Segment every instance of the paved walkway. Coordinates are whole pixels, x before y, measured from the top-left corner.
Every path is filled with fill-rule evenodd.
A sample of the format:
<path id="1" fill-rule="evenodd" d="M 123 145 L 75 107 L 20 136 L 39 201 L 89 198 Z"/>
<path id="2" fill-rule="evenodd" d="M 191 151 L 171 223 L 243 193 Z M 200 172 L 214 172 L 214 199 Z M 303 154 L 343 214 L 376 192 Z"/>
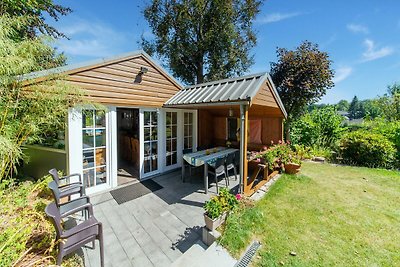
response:
<path id="1" fill-rule="evenodd" d="M 195 243 L 201 240 L 201 228 L 204 224 L 202 204 L 216 193 L 215 182 L 209 190 L 209 195 L 204 194 L 203 181 L 201 176 L 194 177 L 190 182 L 182 183 L 180 177 L 180 171 L 171 173 L 153 179 L 165 188 L 131 201 L 118 205 L 109 192 L 91 197 L 94 207 L 94 212 L 97 219 L 103 223 L 105 248 L 105 265 L 122 267 L 127 266 L 136 266 L 140 267 L 153 266 L 169 266 Z M 95 267 L 100 266 L 99 247 L 96 242 L 96 250 L 84 249 L 83 253 L 85 260 L 85 265 Z M 238 185 L 233 176 L 230 179 L 230 188 Z M 221 188 L 224 184 L 224 180 L 218 183 Z"/>

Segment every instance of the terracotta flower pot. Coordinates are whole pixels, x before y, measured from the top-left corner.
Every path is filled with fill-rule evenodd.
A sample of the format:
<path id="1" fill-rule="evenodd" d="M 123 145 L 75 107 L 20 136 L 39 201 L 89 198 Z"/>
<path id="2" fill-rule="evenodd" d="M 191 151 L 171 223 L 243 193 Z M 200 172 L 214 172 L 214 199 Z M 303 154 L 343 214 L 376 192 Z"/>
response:
<path id="1" fill-rule="evenodd" d="M 227 215 L 225 212 L 218 217 L 214 219 L 211 219 L 210 216 L 209 218 L 205 212 L 204 214 L 204 219 L 207 229 L 211 230 L 212 231 L 216 230 L 220 225 L 224 223 Z"/>
<path id="2" fill-rule="evenodd" d="M 294 163 L 289 163 L 284 165 L 285 171 L 288 174 L 295 174 L 299 172 L 300 171 L 300 167 L 302 167 L 298 164 Z"/>

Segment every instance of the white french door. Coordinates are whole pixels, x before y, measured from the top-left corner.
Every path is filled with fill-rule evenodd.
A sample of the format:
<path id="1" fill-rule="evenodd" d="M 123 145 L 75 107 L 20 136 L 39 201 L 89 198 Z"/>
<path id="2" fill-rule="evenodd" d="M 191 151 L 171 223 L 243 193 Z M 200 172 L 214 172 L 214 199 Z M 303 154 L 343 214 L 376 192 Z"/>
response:
<path id="1" fill-rule="evenodd" d="M 182 120 L 180 111 L 172 110 L 165 110 L 163 113 L 163 127 L 166 131 L 163 131 L 164 148 L 163 152 L 165 152 L 164 156 L 163 165 L 165 171 L 177 168 L 182 164 L 180 158 L 182 155 L 182 136 L 181 131 L 182 125 L 181 120 Z"/>
<path id="2" fill-rule="evenodd" d="M 111 187 L 112 181 L 112 173 L 110 161 L 111 157 L 110 136 L 109 128 L 110 118 L 110 113 L 103 110 L 87 109 L 83 108 L 81 109 L 71 109 L 69 113 L 68 134 L 69 173 L 80 173 L 86 188 L 86 193 L 90 194 L 102 191 Z"/>
<path id="3" fill-rule="evenodd" d="M 160 140 L 159 136 L 160 130 L 160 126 L 159 111 L 155 109 L 140 109 L 140 118 L 139 116 L 140 124 L 140 168 L 141 178 L 145 178 L 151 176 L 160 172 L 160 148 L 159 144 Z"/>

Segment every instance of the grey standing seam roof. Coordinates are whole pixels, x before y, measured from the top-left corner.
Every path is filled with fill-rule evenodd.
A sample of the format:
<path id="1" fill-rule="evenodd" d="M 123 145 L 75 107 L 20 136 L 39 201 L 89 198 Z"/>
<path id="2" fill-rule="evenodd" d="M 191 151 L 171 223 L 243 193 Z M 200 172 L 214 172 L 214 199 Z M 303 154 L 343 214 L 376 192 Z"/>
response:
<path id="1" fill-rule="evenodd" d="M 264 72 L 265 73 L 261 73 L 235 78 L 227 79 L 205 83 L 185 87 L 177 93 L 164 104 L 166 106 L 176 106 L 181 105 L 225 102 L 250 101 L 256 95 L 260 88 L 267 78 L 268 74 Z"/>
<path id="2" fill-rule="evenodd" d="M 259 73 L 245 76 L 209 82 L 185 87 L 178 92 L 166 102 L 165 101 L 164 107 L 174 107 L 206 104 L 243 102 L 247 101 L 250 102 L 256 95 L 264 83 L 268 80 L 272 87 L 272 92 L 284 116 L 287 117 L 287 114 L 270 76 L 266 71 L 262 73 Z"/>

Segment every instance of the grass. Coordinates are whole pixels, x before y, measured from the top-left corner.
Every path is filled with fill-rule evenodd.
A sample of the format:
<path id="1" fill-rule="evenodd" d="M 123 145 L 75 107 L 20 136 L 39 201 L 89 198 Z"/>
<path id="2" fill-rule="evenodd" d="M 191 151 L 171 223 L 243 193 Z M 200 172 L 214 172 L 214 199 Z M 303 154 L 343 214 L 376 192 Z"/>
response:
<path id="1" fill-rule="evenodd" d="M 274 185 L 266 196 L 252 207 L 241 208 L 229 217 L 220 241 L 234 256 L 239 257 L 252 240 L 256 239 L 262 242 L 262 246 L 252 265 L 260 266 L 400 266 L 400 173 L 395 171 L 343 166 L 336 166 L 328 164 L 304 163 L 302 167 L 302 174 L 297 176 L 283 175 Z M 296 252 L 296 256 L 289 255 L 291 251 Z"/>

